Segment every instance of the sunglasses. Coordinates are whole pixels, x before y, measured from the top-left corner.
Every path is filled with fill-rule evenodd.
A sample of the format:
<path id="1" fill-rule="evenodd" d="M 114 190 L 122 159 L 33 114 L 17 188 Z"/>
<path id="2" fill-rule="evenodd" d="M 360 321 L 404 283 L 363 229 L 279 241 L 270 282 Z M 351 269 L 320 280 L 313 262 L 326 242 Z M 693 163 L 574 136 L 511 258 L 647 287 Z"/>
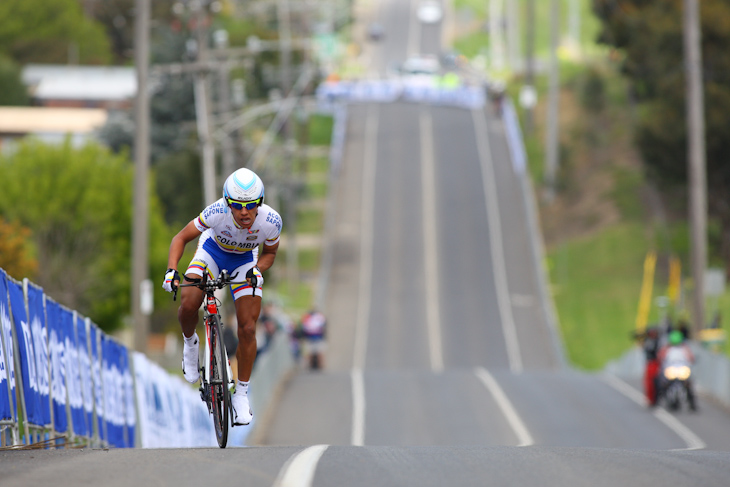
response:
<path id="1" fill-rule="evenodd" d="M 251 210 L 259 206 L 261 200 L 259 199 L 253 201 L 247 202 L 242 202 L 234 200 L 227 198 L 227 202 L 229 206 L 230 206 L 234 209 L 239 210 L 243 209 L 244 207 L 248 210 Z"/>

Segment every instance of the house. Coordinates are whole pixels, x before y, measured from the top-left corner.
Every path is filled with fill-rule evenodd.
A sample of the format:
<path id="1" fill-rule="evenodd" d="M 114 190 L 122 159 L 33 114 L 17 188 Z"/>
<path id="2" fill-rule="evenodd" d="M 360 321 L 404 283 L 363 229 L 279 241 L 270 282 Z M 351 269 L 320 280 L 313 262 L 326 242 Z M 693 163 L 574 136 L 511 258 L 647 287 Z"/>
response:
<path id="1" fill-rule="evenodd" d="M 110 110 L 131 108 L 137 91 L 136 71 L 134 67 L 61 65 L 28 64 L 22 71 L 22 80 L 27 86 L 34 105 L 48 107 L 101 108 Z"/>
<path id="2" fill-rule="evenodd" d="M 73 146 L 78 146 L 94 138 L 94 131 L 100 128 L 106 123 L 108 116 L 108 110 L 101 108 L 33 107 L 0 107 L 0 150 L 4 151 L 10 148 L 14 140 L 30 135 L 34 136 L 46 142 L 53 143 L 62 142 L 67 136 L 71 136 Z"/>
<path id="3" fill-rule="evenodd" d="M 134 67 L 29 64 L 23 68 L 21 78 L 27 87 L 34 107 L 0 107 L 0 150 L 11 150 L 12 141 L 30 135 L 52 143 L 62 142 L 69 134 L 75 147 L 94 138 L 96 130 L 104 126 L 112 110 L 126 110 L 132 107 L 137 92 L 137 81 Z"/>

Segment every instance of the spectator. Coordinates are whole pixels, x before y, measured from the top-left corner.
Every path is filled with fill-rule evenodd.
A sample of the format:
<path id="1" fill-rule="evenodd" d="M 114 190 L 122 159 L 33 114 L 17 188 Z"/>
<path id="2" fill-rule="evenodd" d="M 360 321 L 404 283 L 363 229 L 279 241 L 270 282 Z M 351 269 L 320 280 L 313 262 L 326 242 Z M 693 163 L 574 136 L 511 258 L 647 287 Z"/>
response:
<path id="1" fill-rule="evenodd" d="M 263 307 L 257 323 L 257 341 L 258 349 L 257 353 L 262 353 L 266 351 L 270 345 L 273 338 L 277 330 L 277 323 L 274 316 L 273 309 L 273 305 L 271 302 L 267 302 Z"/>
<path id="2" fill-rule="evenodd" d="M 326 331 L 326 319 L 324 315 L 316 309 L 312 309 L 301 318 L 301 328 L 303 337 L 306 343 L 309 360 L 309 366 L 311 370 L 318 370 L 323 368 L 323 354 L 326 345 L 325 341 Z"/>

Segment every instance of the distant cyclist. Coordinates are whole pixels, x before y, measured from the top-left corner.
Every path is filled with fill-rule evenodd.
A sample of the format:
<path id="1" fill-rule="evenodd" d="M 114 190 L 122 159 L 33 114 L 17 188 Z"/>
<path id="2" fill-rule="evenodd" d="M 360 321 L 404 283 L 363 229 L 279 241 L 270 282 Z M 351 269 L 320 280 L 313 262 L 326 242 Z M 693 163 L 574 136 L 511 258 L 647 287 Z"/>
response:
<path id="1" fill-rule="evenodd" d="M 172 239 L 163 287 L 167 292 L 173 292 L 181 281 L 177 269 L 186 244 L 199 237 L 197 250 L 185 273 L 188 278 L 201 278 L 206 268 L 210 278 L 216 278 L 222 269 L 226 269 L 232 276 L 238 275 L 233 281 L 243 281 L 244 275 L 247 283 L 231 285 L 238 324 L 238 344 L 236 355 L 238 366 L 238 381 L 232 399 L 235 425 L 248 425 L 253 417 L 248 398 L 248 387 L 257 350 L 256 337 L 256 322 L 260 313 L 263 281 L 262 272 L 267 270 L 273 265 L 279 244 L 282 222 L 279 214 L 264 202 L 264 183 L 252 170 L 240 168 L 228 177 L 223 188 L 223 197 L 207 207 Z M 184 336 L 183 372 L 187 381 L 193 383 L 199 379 L 198 361 L 199 353 L 199 342 L 195 330 L 199 320 L 198 312 L 204 297 L 203 291 L 195 287 L 182 287 L 181 292 L 181 304 L 177 313 Z M 256 278 L 255 290 L 251 285 L 251 278 Z"/>

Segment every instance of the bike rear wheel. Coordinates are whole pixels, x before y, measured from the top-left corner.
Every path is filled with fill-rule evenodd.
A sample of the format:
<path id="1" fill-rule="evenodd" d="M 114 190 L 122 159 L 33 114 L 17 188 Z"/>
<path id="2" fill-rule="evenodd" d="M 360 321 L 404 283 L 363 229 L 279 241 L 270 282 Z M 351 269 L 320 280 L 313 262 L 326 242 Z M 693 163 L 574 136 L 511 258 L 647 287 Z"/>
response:
<path id="1" fill-rule="evenodd" d="M 216 437 L 220 448 L 226 448 L 229 424 L 230 394 L 228 386 L 227 367 L 225 361 L 224 343 L 221 331 L 220 322 L 217 316 L 212 316 L 210 324 L 210 361 L 209 365 L 210 375 L 210 394 Z"/>

